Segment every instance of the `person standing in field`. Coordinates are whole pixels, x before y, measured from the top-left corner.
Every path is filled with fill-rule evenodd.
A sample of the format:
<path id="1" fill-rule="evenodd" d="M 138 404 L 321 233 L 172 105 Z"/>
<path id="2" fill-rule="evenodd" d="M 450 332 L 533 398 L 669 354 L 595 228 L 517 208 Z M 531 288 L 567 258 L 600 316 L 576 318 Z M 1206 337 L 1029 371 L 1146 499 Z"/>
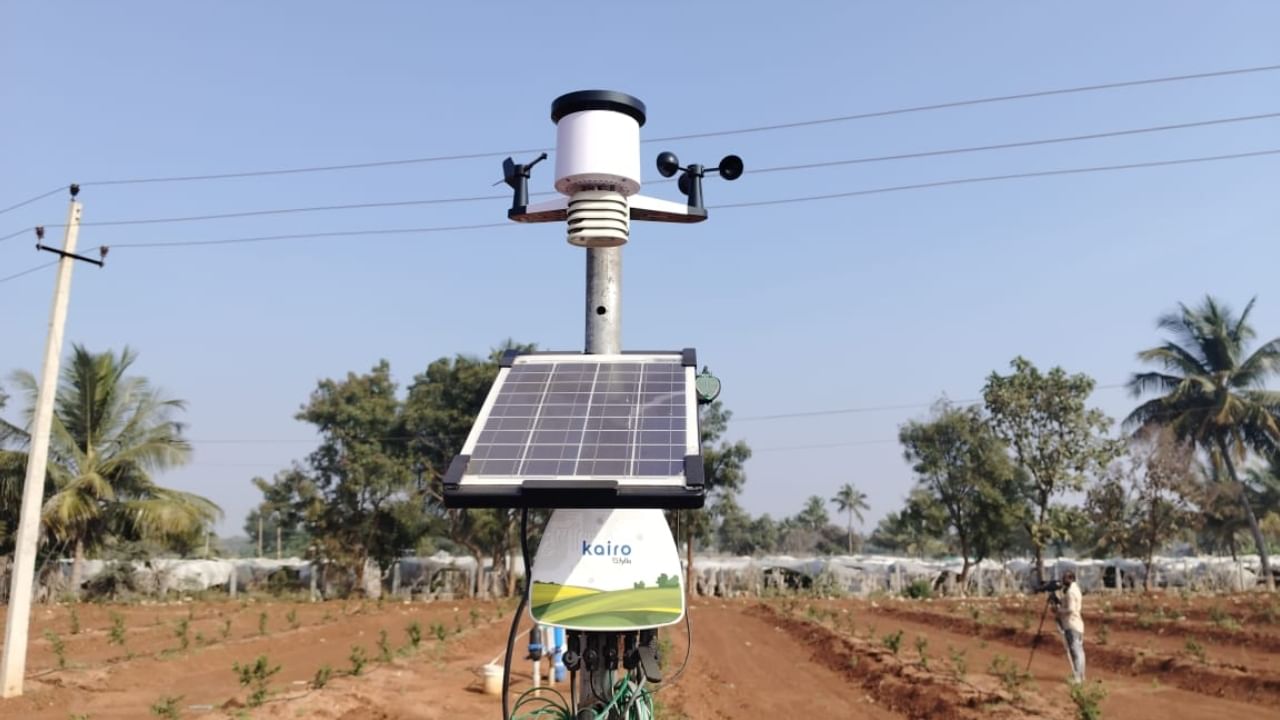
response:
<path id="1" fill-rule="evenodd" d="M 1083 645 L 1084 624 L 1082 617 L 1082 597 L 1074 572 L 1068 571 L 1063 575 L 1062 582 L 1063 597 L 1059 598 L 1056 593 L 1050 596 L 1056 610 L 1057 624 L 1063 636 L 1075 684 L 1083 683 L 1085 679 L 1085 655 Z"/>

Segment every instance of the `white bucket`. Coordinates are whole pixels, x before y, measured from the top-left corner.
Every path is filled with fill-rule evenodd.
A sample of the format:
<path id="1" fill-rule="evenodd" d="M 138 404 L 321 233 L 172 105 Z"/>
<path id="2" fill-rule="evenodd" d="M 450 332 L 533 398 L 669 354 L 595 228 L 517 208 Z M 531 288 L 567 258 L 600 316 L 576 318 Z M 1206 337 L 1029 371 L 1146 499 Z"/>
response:
<path id="1" fill-rule="evenodd" d="M 501 695 L 504 672 L 503 666 L 491 663 L 483 666 L 482 671 L 484 693 L 496 696 Z"/>

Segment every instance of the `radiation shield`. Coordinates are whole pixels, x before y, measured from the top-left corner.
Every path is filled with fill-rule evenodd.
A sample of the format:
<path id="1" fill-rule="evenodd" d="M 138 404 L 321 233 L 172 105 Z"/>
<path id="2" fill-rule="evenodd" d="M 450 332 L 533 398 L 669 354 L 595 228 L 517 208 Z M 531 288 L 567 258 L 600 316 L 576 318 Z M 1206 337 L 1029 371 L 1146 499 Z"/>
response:
<path id="1" fill-rule="evenodd" d="M 538 546 L 531 573 L 529 613 L 534 622 L 580 631 L 621 632 L 660 627 L 680 622 L 686 609 L 681 564 L 678 551 L 663 511 L 652 509 L 558 509 L 552 516 Z"/>

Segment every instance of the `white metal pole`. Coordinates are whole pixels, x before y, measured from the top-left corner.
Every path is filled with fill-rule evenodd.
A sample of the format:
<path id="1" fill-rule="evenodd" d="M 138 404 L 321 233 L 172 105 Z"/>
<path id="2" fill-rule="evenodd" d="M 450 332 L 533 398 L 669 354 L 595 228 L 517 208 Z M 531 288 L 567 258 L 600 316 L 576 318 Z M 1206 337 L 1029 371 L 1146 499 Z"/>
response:
<path id="1" fill-rule="evenodd" d="M 8 698 L 22 695 L 36 557 L 41 523 L 40 510 L 42 505 L 54 406 L 74 259 L 64 254 L 59 262 L 40 382 L 38 389 L 22 499 L 4 640 L 3 657 L 0 663 L 0 697 Z M 70 205 L 63 247 L 63 253 L 75 253 L 82 205 L 73 198 Z"/>

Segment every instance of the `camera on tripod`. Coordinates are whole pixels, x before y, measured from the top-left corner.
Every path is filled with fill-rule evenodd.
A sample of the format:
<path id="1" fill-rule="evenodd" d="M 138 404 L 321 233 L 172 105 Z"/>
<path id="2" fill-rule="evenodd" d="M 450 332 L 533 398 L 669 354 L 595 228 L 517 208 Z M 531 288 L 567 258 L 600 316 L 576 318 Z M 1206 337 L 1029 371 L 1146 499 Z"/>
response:
<path id="1" fill-rule="evenodd" d="M 1034 593 L 1055 593 L 1063 589 L 1063 586 L 1061 582 L 1057 580 L 1052 580 L 1050 581 L 1039 585 L 1031 591 Z"/>

